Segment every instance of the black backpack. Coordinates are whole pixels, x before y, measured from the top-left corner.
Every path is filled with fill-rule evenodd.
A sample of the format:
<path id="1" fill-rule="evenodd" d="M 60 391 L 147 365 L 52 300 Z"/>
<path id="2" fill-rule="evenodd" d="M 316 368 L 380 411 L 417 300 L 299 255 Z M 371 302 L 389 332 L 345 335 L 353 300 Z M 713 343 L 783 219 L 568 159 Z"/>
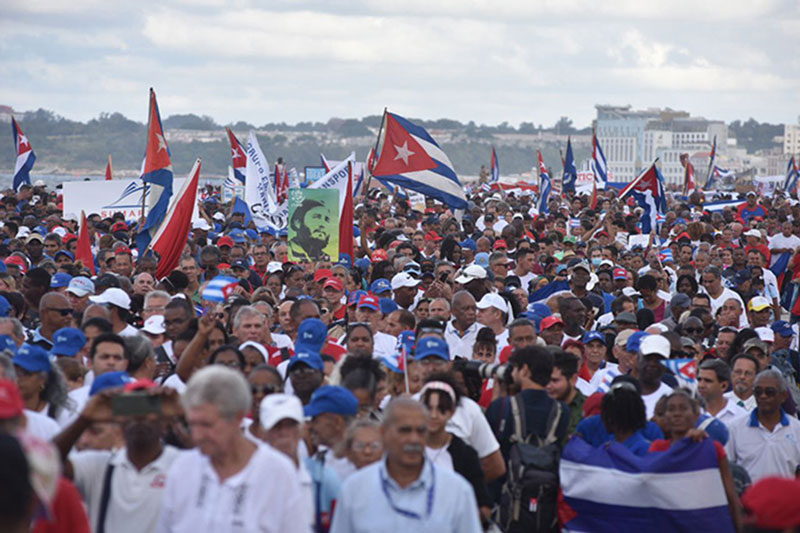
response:
<path id="1" fill-rule="evenodd" d="M 554 400 L 548 417 L 546 436 L 544 440 L 533 434 L 527 436 L 524 400 L 520 394 L 510 398 L 514 427 L 514 434 L 511 438 L 511 445 L 508 456 L 507 479 L 502 489 L 500 505 L 500 524 L 506 532 L 522 531 L 527 532 L 548 532 L 557 530 L 557 499 L 559 487 L 558 473 L 560 454 L 560 449 L 556 434 L 562 413 L 558 402 Z"/>

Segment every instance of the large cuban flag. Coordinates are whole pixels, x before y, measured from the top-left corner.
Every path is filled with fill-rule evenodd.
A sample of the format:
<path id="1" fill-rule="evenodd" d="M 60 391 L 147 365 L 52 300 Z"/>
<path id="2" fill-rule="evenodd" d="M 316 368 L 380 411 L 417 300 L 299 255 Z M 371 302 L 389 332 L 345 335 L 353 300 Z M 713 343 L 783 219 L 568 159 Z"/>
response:
<path id="1" fill-rule="evenodd" d="M 382 180 L 423 194 L 441 201 L 453 209 L 465 209 L 467 205 L 466 194 L 448 157 L 425 129 L 412 123 L 406 119 L 393 113 L 386 112 L 384 129 L 379 139 L 377 161 L 372 172 L 373 176 Z"/>
<path id="2" fill-rule="evenodd" d="M 137 234 L 136 240 L 138 249 L 141 257 L 158 230 L 167 213 L 171 197 L 173 193 L 173 173 L 169 149 L 166 141 L 154 90 L 150 88 L 150 95 L 148 121 L 148 134 L 146 151 L 141 178 L 145 184 L 149 183 L 148 203 L 149 207 L 144 224 Z"/>
<path id="3" fill-rule="evenodd" d="M 19 188 L 24 184 L 31 184 L 29 174 L 35 162 L 35 155 L 29 141 L 19 126 L 15 118 L 12 117 L 12 130 L 14 138 L 16 157 L 13 185 L 15 191 L 19 191 Z"/>
<path id="4" fill-rule="evenodd" d="M 663 179 L 656 165 L 657 160 L 652 163 L 650 167 L 642 173 L 629 184 L 624 187 L 620 193 L 620 200 L 630 193 L 633 196 L 639 206 L 643 208 L 644 212 L 641 219 L 641 229 L 643 234 L 648 234 L 655 229 L 658 221 L 658 214 L 664 214 L 666 211 L 666 199 L 663 187 Z"/>
<path id="5" fill-rule="evenodd" d="M 539 199 L 537 209 L 540 215 L 549 214 L 549 209 L 548 204 L 550 195 L 552 191 L 552 181 L 543 162 L 543 159 L 540 151 L 537 151 L 538 159 L 540 184 L 539 189 Z"/>
<path id="6" fill-rule="evenodd" d="M 594 132 L 592 140 L 593 144 L 591 167 L 596 179 L 604 184 L 608 184 L 608 168 L 607 161 L 599 142 L 596 132 Z"/>
<path id="7" fill-rule="evenodd" d="M 651 453 L 640 458 L 617 442 L 594 448 L 578 437 L 572 439 L 565 448 L 560 465 L 560 481 L 566 506 L 558 512 L 564 523 L 563 531 L 601 533 L 658 533 L 669 531 L 721 533 L 733 532 L 734 528 L 720 474 L 718 461 L 713 443 L 709 438 L 697 444 L 687 438 L 674 444 L 668 451 Z"/>
<path id="8" fill-rule="evenodd" d="M 237 185 L 241 185 L 245 184 L 247 159 L 243 145 L 241 143 L 230 128 L 226 126 L 226 129 L 231 147 L 232 166 L 233 170 L 233 176 L 238 182 L 229 183 L 226 179 L 225 186 L 231 188 Z"/>
<path id="9" fill-rule="evenodd" d="M 796 187 L 798 182 L 798 177 L 800 177 L 800 173 L 794 156 L 792 156 L 789 161 L 787 165 L 786 176 L 783 186 L 783 190 L 788 194 L 792 193 Z"/>
<path id="10" fill-rule="evenodd" d="M 568 137 L 568 140 L 564 162 L 563 177 L 563 188 L 564 192 L 575 192 L 577 177 L 577 168 L 575 163 L 573 151 L 571 143 L 571 138 Z"/>

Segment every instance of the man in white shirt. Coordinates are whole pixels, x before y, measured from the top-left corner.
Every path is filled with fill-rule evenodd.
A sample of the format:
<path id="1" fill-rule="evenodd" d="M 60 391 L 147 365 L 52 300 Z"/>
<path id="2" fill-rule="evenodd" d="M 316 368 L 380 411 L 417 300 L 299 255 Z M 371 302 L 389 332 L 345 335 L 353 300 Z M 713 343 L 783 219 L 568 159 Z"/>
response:
<path id="1" fill-rule="evenodd" d="M 717 359 L 708 359 L 701 364 L 697 376 L 697 390 L 706 403 L 706 412 L 727 425 L 737 418 L 747 414 L 746 410 L 724 396 L 724 392 L 730 388 L 731 382 L 731 369 L 724 361 Z"/>
<path id="2" fill-rule="evenodd" d="M 451 356 L 471 359 L 477 333 L 481 326 L 476 322 L 477 310 L 475 299 L 468 291 L 463 290 L 458 292 L 453 296 L 452 307 L 453 320 L 448 322 L 445 329 L 445 339 L 448 345 Z"/>
<path id="3" fill-rule="evenodd" d="M 100 295 L 88 297 L 91 302 L 105 306 L 110 310 L 111 320 L 113 332 L 121 336 L 128 336 L 138 334 L 138 330 L 126 322 L 126 319 L 130 310 L 131 299 L 126 292 L 119 288 L 113 287 L 107 289 Z"/>
<path id="4" fill-rule="evenodd" d="M 665 368 L 662 361 L 670 358 L 671 346 L 669 340 L 661 335 L 648 335 L 642 339 L 640 346 L 639 364 L 639 378 L 642 389 L 642 398 L 645 404 L 647 419 L 652 418 L 656 404 L 661 397 L 670 393 L 673 389 L 661 381 Z"/>
<path id="5" fill-rule="evenodd" d="M 80 415 L 54 439 L 64 462 L 65 475 L 72 478 L 87 504 L 93 531 L 136 532 L 150 532 L 155 531 L 164 491 L 166 474 L 179 452 L 176 448 L 164 444 L 162 440 L 167 420 L 182 413 L 177 393 L 170 389 L 159 390 L 153 382 L 146 380 L 128 382 L 123 389 L 106 389 L 92 396 Z M 107 423 L 121 418 L 126 447 L 115 450 L 89 450 L 69 453 L 80 436 L 92 423 Z M 145 417 L 146 411 L 120 413 L 112 398 L 138 398 L 147 389 L 150 397 L 159 399 L 159 417 L 155 420 Z M 129 404 L 132 409 L 138 408 Z"/>
<path id="6" fill-rule="evenodd" d="M 739 464 L 746 469 L 754 483 L 766 477 L 775 476 L 787 478 L 795 478 L 800 461 L 800 422 L 795 418 L 786 415 L 781 407 L 788 394 L 786 381 L 778 370 L 768 369 L 759 373 L 755 379 L 754 395 L 758 406 L 747 416 L 739 418 L 729 425 L 729 439 L 725 449 L 730 461 Z"/>
<path id="7" fill-rule="evenodd" d="M 251 531 L 304 533 L 308 532 L 308 512 L 295 466 L 286 456 L 268 446 L 260 446 L 247 439 L 240 429 L 242 420 L 252 404 L 250 388 L 242 373 L 220 365 L 211 365 L 195 373 L 188 382 L 183 402 L 193 441 L 198 445 L 196 449 L 179 453 L 167 475 L 165 492 L 157 532 L 184 532 Z"/>
<path id="8" fill-rule="evenodd" d="M 510 310 L 508 303 L 503 297 L 496 293 L 487 293 L 483 297 L 477 304 L 478 314 L 478 322 L 482 325 L 490 328 L 495 334 L 497 342 L 496 354 L 498 357 L 504 347 L 508 345 L 508 331 L 506 326 Z"/>
<path id="9" fill-rule="evenodd" d="M 782 232 L 776 234 L 769 238 L 768 245 L 771 255 L 771 261 L 770 266 L 773 266 L 781 254 L 787 252 L 793 252 L 800 247 L 800 237 L 794 235 L 792 221 L 784 221 L 781 226 Z"/>
<path id="10" fill-rule="evenodd" d="M 745 306 L 740 296 L 732 290 L 722 286 L 720 268 L 713 266 L 709 266 L 702 272 L 701 281 L 703 291 L 709 296 L 712 315 L 716 316 L 717 310 L 729 299 L 734 299 L 738 301 L 742 310 L 744 310 Z M 743 312 L 740 318 L 740 322 L 739 327 L 747 327 L 749 324 L 746 316 Z"/>

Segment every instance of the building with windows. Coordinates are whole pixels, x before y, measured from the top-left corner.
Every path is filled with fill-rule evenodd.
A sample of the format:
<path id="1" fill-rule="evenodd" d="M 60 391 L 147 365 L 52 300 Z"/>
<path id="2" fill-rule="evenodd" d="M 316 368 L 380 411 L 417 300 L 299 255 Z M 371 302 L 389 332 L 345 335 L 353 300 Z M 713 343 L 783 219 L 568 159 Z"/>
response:
<path id="1" fill-rule="evenodd" d="M 800 155 L 800 117 L 799 115 L 797 124 L 788 124 L 784 125 L 783 150 L 783 154 L 789 156 L 796 155 Z"/>

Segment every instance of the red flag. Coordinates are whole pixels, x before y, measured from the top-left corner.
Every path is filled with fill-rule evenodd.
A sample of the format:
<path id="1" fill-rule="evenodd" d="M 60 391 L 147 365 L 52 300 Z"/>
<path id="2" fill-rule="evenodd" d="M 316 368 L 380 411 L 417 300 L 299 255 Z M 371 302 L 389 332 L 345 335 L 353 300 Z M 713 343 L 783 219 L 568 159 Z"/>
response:
<path id="1" fill-rule="evenodd" d="M 108 160 L 108 161 L 105 173 L 105 179 L 108 181 L 112 180 L 112 161 L 111 156 L 109 153 Z"/>
<path id="2" fill-rule="evenodd" d="M 85 267 L 89 268 L 93 276 L 96 274 L 95 269 L 94 257 L 92 252 L 86 216 L 84 211 L 82 211 L 77 245 L 76 250 L 76 259 L 81 261 Z"/>
<path id="3" fill-rule="evenodd" d="M 353 161 L 348 161 L 348 173 L 347 184 L 344 192 L 345 198 L 340 215 L 339 224 L 339 248 L 340 258 L 342 254 L 348 254 L 351 262 L 354 261 L 354 215 L 353 192 Z"/>
<path id="4" fill-rule="evenodd" d="M 687 196 L 693 192 L 697 187 L 695 177 L 694 168 L 689 159 L 689 153 L 684 153 L 679 156 L 680 161 L 684 169 L 684 174 L 683 195 Z"/>
<path id="5" fill-rule="evenodd" d="M 288 192 L 289 186 L 288 173 L 285 164 L 276 163 L 275 168 L 275 175 L 276 197 L 277 204 L 281 205 L 288 200 Z"/>
<path id="6" fill-rule="evenodd" d="M 150 248 L 160 255 L 156 275 L 156 279 L 161 279 L 171 273 L 178 265 L 190 232 L 192 221 L 192 216 L 197 197 L 201 160 L 197 159 L 190 173 L 189 178 L 185 181 L 174 202 L 170 207 L 162 223 L 150 244 Z"/>

